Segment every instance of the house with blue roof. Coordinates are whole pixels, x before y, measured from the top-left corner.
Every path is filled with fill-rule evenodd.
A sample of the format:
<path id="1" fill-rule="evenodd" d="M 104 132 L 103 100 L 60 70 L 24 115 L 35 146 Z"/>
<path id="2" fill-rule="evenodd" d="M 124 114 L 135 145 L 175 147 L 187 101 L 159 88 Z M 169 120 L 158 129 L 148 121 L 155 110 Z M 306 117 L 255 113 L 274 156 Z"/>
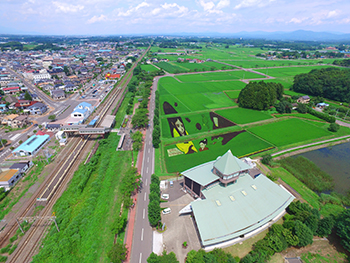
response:
<path id="1" fill-rule="evenodd" d="M 0 112 L 3 113 L 1 112 L 6 112 L 8 109 L 6 105 L 7 104 L 0 104 Z"/>
<path id="2" fill-rule="evenodd" d="M 34 135 L 29 138 L 23 143 L 15 149 L 12 152 L 13 155 L 19 157 L 30 156 L 34 156 L 44 145 L 50 141 L 50 136 L 46 134 L 44 135 Z"/>

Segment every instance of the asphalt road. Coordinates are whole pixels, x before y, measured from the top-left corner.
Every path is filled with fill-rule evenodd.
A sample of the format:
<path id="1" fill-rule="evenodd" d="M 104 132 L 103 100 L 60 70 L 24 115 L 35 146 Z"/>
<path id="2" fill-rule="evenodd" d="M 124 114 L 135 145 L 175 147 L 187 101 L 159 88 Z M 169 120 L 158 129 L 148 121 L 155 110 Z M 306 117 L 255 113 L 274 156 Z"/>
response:
<path id="1" fill-rule="evenodd" d="M 133 243 L 131 251 L 130 263 L 136 263 L 147 262 L 147 258 L 148 258 L 152 251 L 153 245 L 153 232 L 148 220 L 149 187 L 151 176 L 154 172 L 154 149 L 152 143 L 153 120 L 154 110 L 155 91 L 157 87 L 158 79 L 157 77 L 153 82 L 153 86 L 151 94 L 151 99 L 149 109 L 149 123 L 150 125 L 146 131 L 145 143 L 144 146 L 143 163 L 141 172 L 143 187 L 137 198 L 138 198 L 136 209 L 137 209 L 136 214 L 134 228 Z"/>

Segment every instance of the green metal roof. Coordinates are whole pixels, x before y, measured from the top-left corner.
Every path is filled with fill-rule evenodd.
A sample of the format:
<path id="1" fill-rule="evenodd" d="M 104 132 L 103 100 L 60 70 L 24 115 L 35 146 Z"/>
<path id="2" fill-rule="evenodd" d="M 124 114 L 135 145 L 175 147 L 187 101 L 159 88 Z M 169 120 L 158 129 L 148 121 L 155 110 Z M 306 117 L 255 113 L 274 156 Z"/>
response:
<path id="1" fill-rule="evenodd" d="M 216 175 L 212 173 L 213 165 L 215 161 L 211 161 L 192 168 L 180 173 L 187 177 L 203 186 L 205 186 L 219 179 L 220 178 Z"/>
<path id="2" fill-rule="evenodd" d="M 206 199 L 191 203 L 193 212 L 200 235 L 203 246 L 211 245 L 225 241 L 230 240 L 250 232 L 265 224 L 278 215 L 291 203 L 294 198 L 290 193 L 273 182 L 263 175 L 259 175 L 257 178 L 253 179 L 249 174 L 240 176 L 237 182 L 226 187 L 219 184 L 208 189 L 202 191 Z"/>
<path id="3" fill-rule="evenodd" d="M 214 164 L 215 168 L 221 172 L 222 174 L 227 175 L 233 174 L 243 170 L 246 170 L 251 168 L 250 166 L 236 157 L 231 153 L 231 150 L 228 150 L 223 156 L 218 158 L 215 162 Z"/>

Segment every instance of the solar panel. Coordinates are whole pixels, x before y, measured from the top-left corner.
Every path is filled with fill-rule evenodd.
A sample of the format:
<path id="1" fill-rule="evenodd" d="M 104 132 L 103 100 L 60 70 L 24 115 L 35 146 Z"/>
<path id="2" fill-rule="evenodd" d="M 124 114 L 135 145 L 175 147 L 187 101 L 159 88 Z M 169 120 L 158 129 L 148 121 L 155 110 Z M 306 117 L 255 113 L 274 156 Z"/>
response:
<path id="1" fill-rule="evenodd" d="M 28 146 L 32 144 L 37 138 L 38 137 L 34 137 L 34 138 L 30 140 L 27 144 Z"/>

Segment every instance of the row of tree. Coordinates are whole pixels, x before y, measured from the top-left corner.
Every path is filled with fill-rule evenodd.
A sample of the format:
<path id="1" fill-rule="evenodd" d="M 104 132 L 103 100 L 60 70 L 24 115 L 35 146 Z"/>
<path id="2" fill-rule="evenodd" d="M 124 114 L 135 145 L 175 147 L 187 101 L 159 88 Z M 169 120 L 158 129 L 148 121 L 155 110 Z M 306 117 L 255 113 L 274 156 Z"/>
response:
<path id="1" fill-rule="evenodd" d="M 319 96 L 333 100 L 350 102 L 350 70 L 346 69 L 336 68 L 323 68 L 321 69 L 315 69 L 307 73 L 303 74 L 299 74 L 294 77 L 294 83 L 291 89 L 296 92 L 298 92 L 314 96 Z"/>
<path id="2" fill-rule="evenodd" d="M 156 227 L 154 226 L 158 226 L 161 221 L 161 217 L 160 196 L 160 182 L 158 177 L 154 174 L 152 174 L 151 179 L 148 210 L 148 218 L 151 226 Z"/>
<path id="3" fill-rule="evenodd" d="M 283 86 L 279 83 L 267 83 L 263 81 L 258 82 L 251 82 L 245 86 L 240 93 L 238 98 L 238 102 L 240 107 L 248 108 L 258 110 L 266 110 L 270 107 L 274 105 L 277 100 L 281 100 L 283 97 L 284 90 Z"/>
<path id="4" fill-rule="evenodd" d="M 155 105 L 153 121 L 153 126 L 152 141 L 154 148 L 159 148 L 160 142 L 161 142 L 160 138 L 161 134 L 160 130 L 159 111 L 159 104 L 160 106 L 159 98 L 159 94 L 158 89 L 155 93 Z"/>
<path id="5" fill-rule="evenodd" d="M 272 225 L 264 239 L 260 240 L 253 245 L 253 250 L 240 261 L 242 263 L 266 262 L 276 253 L 281 252 L 290 246 L 303 247 L 313 243 L 313 236 L 316 235 L 322 237 L 328 236 L 331 232 L 335 222 L 334 217 L 326 217 L 321 219 L 318 210 L 311 207 L 308 204 L 298 201 L 290 204 L 287 210 L 288 214 L 285 215 L 283 225 L 277 224 Z"/>
<path id="6" fill-rule="evenodd" d="M 350 59 L 343 59 L 341 60 L 334 60 L 333 63 L 334 65 L 346 67 L 350 67 Z"/>

